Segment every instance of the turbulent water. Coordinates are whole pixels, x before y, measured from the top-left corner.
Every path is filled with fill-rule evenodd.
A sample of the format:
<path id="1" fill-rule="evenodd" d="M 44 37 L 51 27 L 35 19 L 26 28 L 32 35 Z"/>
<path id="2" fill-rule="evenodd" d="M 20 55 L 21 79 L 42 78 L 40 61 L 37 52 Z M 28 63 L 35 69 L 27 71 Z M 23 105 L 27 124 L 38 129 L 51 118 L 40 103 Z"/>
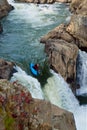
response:
<path id="1" fill-rule="evenodd" d="M 14 61 L 19 64 L 25 69 L 28 71 L 28 64 L 31 62 L 43 62 L 43 61 L 46 56 L 46 55 L 44 52 L 44 45 L 39 42 L 40 38 L 50 30 L 52 29 L 61 23 L 65 22 L 65 18 L 66 20 L 70 17 L 67 16 L 69 15 L 68 6 L 67 6 L 63 4 L 43 5 L 32 4 L 16 3 L 12 2 L 12 0 L 9 0 L 9 2 L 16 8 L 12 11 L 11 11 L 7 17 L 3 19 L 3 23 L 4 31 L 2 35 L 0 37 L 0 57 L 3 57 L 4 59 L 8 59 L 12 61 Z"/>
<path id="2" fill-rule="evenodd" d="M 69 111 L 73 112 L 76 124 L 77 130 L 87 130 L 87 105 L 84 105 L 80 106 L 79 103 L 73 94 L 69 86 L 59 74 L 57 74 L 52 70 L 50 70 L 53 75 L 53 76 L 47 79 L 47 83 L 45 85 L 43 89 L 42 89 L 40 84 L 37 79 L 34 78 L 27 74 L 24 70 L 28 70 L 28 66 L 30 62 L 38 62 L 36 61 L 42 62 L 45 58 L 46 56 L 44 52 L 44 45 L 40 44 L 39 41 L 40 37 L 47 33 L 47 32 L 61 23 L 66 22 L 68 22 L 69 18 L 69 13 L 68 8 L 66 5 L 62 4 L 58 4 L 56 3 L 52 5 L 39 5 L 29 4 L 15 3 L 11 0 L 8 1 L 16 8 L 7 16 L 7 17 L 3 19 L 4 31 L 2 35 L 0 37 L 0 57 L 16 62 L 16 64 L 20 64 L 23 68 L 23 69 L 17 66 L 14 68 L 18 71 L 12 76 L 11 81 L 13 81 L 17 80 L 26 87 L 28 88 L 34 98 L 45 99 L 56 105 Z M 77 95 L 84 94 L 86 91 L 86 79 L 87 75 L 86 70 L 87 72 L 86 64 L 87 54 L 83 52 L 80 51 L 79 53 L 78 62 L 79 60 L 78 65 L 77 76 L 78 82 L 81 86 L 81 89 L 77 90 Z"/>
<path id="3" fill-rule="evenodd" d="M 17 67 L 16 66 L 16 70 L 19 72 L 14 73 L 13 78 L 12 76 L 11 81 L 13 81 L 17 80 L 23 85 L 28 88 L 34 98 L 45 99 L 51 102 L 51 103 L 56 105 L 73 113 L 74 115 L 76 125 L 77 129 L 78 130 L 87 130 L 87 105 L 84 105 L 80 106 L 79 103 L 73 94 L 70 88 L 69 87 L 69 86 L 60 75 L 55 73 L 55 72 L 51 70 L 51 72 L 53 75 L 53 76 L 47 79 L 47 83 L 46 84 L 43 88 L 43 90 L 41 87 L 38 81 L 36 80 L 38 79 L 33 78 L 25 73 L 21 68 Z"/>
<path id="4" fill-rule="evenodd" d="M 79 64 L 78 63 L 77 74 L 77 81 L 80 85 L 81 86 L 80 89 L 77 90 L 77 95 L 87 95 L 87 53 L 83 51 L 83 52 L 79 50 L 78 62 Z"/>

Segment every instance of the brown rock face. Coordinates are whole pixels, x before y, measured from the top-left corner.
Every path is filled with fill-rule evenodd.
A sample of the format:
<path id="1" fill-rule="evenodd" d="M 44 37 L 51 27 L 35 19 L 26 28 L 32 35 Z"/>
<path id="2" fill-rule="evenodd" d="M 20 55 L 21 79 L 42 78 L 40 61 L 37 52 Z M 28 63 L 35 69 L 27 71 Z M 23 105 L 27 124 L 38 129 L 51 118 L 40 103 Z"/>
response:
<path id="1" fill-rule="evenodd" d="M 7 15 L 9 11 L 13 9 L 13 7 L 12 6 L 8 4 L 7 0 L 0 0 L 0 19 Z"/>
<path id="2" fill-rule="evenodd" d="M 71 19 L 70 23 L 66 30 L 72 35 L 73 35 L 73 38 L 74 36 L 76 40 L 76 44 L 81 50 L 86 51 L 87 51 L 87 0 L 82 0 L 84 1 L 80 0 L 72 0 L 72 2 L 70 6 L 71 11 L 74 13 L 74 14 Z"/>
<path id="3" fill-rule="evenodd" d="M 57 27 L 50 32 L 42 38 L 40 42 L 45 43 L 45 50 L 48 55 L 50 64 L 53 69 L 57 72 L 61 74 L 64 78 L 66 80 L 71 83 L 73 81 L 75 81 L 76 75 L 76 61 L 78 53 L 78 47 L 73 43 L 75 43 L 75 39 L 66 31 L 66 26 L 62 24 L 61 25 Z"/>
<path id="4" fill-rule="evenodd" d="M 26 88 L 16 82 L 12 83 L 7 82 L 9 81 L 4 80 L 0 80 L 0 130 L 6 129 L 17 130 L 55 130 L 76 130 L 74 119 L 72 113 L 69 112 L 59 108 L 59 107 L 53 105 L 49 102 L 42 100 L 40 100 L 32 99 L 31 95 Z"/>
<path id="5" fill-rule="evenodd" d="M 77 43 L 77 45 L 80 49 L 85 48 L 82 50 L 87 50 L 87 16 L 85 15 L 80 14 L 76 15 L 73 15 L 71 19 L 71 21 L 69 25 L 66 30 L 71 34 L 73 35 L 73 38 L 74 36 L 77 40 L 76 45 Z"/>
<path id="6" fill-rule="evenodd" d="M 62 40 L 66 41 L 70 43 L 75 42 L 75 40 L 72 36 L 72 35 L 69 34 L 66 30 L 66 26 L 63 24 L 61 24 L 52 30 L 47 34 L 43 37 L 41 38 L 40 42 L 42 43 L 46 43 L 47 41 L 53 39 L 51 40 L 56 39 L 56 40 L 59 39 L 64 39 Z"/>
<path id="7" fill-rule="evenodd" d="M 80 14 L 87 15 L 87 0 L 72 0 L 72 2 L 70 6 L 71 13 L 72 12 L 78 14 Z"/>
<path id="8" fill-rule="evenodd" d="M 61 74 L 64 78 L 66 80 L 69 82 L 75 81 L 76 75 L 76 60 L 78 52 L 78 49 L 76 45 L 75 44 L 71 44 L 67 42 L 66 42 L 63 40 L 54 40 L 56 41 L 52 40 L 54 41 L 48 41 L 45 45 L 45 50 L 48 55 L 51 67 L 57 72 Z"/>
<path id="9" fill-rule="evenodd" d="M 0 59 L 0 79 L 9 79 L 12 71 L 13 69 L 13 63 L 5 61 L 6 60 Z"/>

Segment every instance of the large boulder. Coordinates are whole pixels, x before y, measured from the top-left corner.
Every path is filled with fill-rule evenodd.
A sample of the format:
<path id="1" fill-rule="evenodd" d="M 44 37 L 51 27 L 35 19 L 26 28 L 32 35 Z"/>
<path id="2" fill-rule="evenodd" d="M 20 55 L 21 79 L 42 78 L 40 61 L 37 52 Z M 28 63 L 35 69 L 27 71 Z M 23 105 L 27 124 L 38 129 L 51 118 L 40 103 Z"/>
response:
<path id="1" fill-rule="evenodd" d="M 52 68 L 53 69 L 58 73 L 60 73 L 66 81 L 70 83 L 74 81 L 75 81 L 76 77 L 76 61 L 78 53 L 78 48 L 75 44 L 71 44 L 63 40 L 59 39 L 60 40 L 55 40 L 51 41 L 53 40 L 49 41 L 51 40 L 47 41 L 47 43 L 45 45 L 45 50 L 48 55 L 50 64 Z"/>
<path id="2" fill-rule="evenodd" d="M 61 24 L 61 25 L 57 27 L 48 33 L 48 34 L 41 38 L 40 42 L 45 43 L 45 50 L 48 55 L 50 64 L 51 66 L 56 72 L 61 74 L 65 80 L 69 82 L 70 83 L 74 81 L 75 81 L 76 77 L 76 61 L 78 53 L 78 47 L 74 44 L 75 42 L 75 38 L 66 31 L 66 26 L 63 24 Z"/>
<path id="3" fill-rule="evenodd" d="M 18 82 L 11 83 L 5 80 L 0 80 L 0 130 L 6 129 L 15 130 L 55 130 L 76 130 L 73 114 L 58 107 L 54 105 L 53 105 L 49 102 L 43 100 L 33 99 L 31 96 L 31 95 L 25 87 L 17 83 Z"/>
<path id="4" fill-rule="evenodd" d="M 7 1 L 8 0 L 0 0 L 0 19 L 7 15 L 9 11 L 13 9 L 13 6 L 10 5 Z"/>
<path id="5" fill-rule="evenodd" d="M 0 59 L 0 79 L 9 79 L 11 75 L 13 69 L 13 65 L 15 65 L 11 62 L 6 61 L 2 59 Z"/>

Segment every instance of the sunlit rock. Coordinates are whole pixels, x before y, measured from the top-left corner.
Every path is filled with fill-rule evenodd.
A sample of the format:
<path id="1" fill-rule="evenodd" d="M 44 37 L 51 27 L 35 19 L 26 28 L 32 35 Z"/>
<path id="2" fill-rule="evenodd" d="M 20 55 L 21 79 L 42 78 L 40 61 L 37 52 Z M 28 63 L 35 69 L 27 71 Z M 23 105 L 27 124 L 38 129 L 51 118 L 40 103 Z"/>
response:
<path id="1" fill-rule="evenodd" d="M 80 14 L 87 15 L 87 0 L 72 0 L 72 4 L 71 2 L 70 8 L 71 12 L 75 13 L 76 14 Z"/>
<path id="2" fill-rule="evenodd" d="M 79 14 L 77 15 L 73 15 L 71 19 L 71 21 L 66 30 L 72 35 L 74 36 L 72 37 L 75 37 L 77 42 L 76 43 L 79 48 L 83 50 L 86 50 L 87 52 L 87 16 L 85 15 Z"/>
<path id="3" fill-rule="evenodd" d="M 76 61 L 78 53 L 78 48 L 75 44 L 75 40 L 73 36 L 72 38 L 72 34 L 71 36 L 66 30 L 66 25 L 65 27 L 62 23 L 61 25 L 57 27 L 48 33 L 48 34 L 41 38 L 40 42 L 45 43 L 45 50 L 48 55 L 51 67 L 58 73 L 59 73 L 63 76 L 65 80 L 67 80 L 71 83 L 73 81 L 75 81 L 76 75 Z"/>

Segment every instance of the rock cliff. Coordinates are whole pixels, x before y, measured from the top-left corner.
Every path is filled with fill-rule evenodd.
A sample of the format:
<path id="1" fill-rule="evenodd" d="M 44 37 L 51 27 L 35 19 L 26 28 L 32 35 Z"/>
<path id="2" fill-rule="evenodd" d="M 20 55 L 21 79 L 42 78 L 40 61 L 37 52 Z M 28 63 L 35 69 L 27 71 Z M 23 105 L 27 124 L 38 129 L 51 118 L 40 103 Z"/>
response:
<path id="1" fill-rule="evenodd" d="M 75 42 L 76 42 L 74 37 L 66 31 L 66 29 L 67 25 L 66 27 L 64 24 L 62 24 L 60 25 L 48 33 L 48 34 L 41 38 L 40 42 L 45 43 L 45 50 L 48 55 L 50 64 L 51 66 L 56 72 L 61 74 L 64 78 L 64 79 L 70 83 L 74 81 L 75 81 L 76 77 L 76 61 L 78 53 L 78 48 L 75 44 Z"/>
<path id="2" fill-rule="evenodd" d="M 25 87 L 17 83 L 18 82 L 11 83 L 6 80 L 0 80 L 0 130 L 4 130 L 9 128 L 11 130 L 76 130 L 74 119 L 72 113 L 69 112 L 59 108 L 59 107 L 56 106 L 51 104 L 52 103 L 42 100 L 37 100 L 32 98 L 31 95 Z"/>
<path id="3" fill-rule="evenodd" d="M 87 3 L 87 0 L 82 0 L 84 1 L 78 0 L 73 0 L 70 6 L 70 10 L 73 12 L 73 16 L 71 18 L 70 24 L 68 25 L 67 30 L 73 37 L 75 37 L 77 42 L 76 43 L 79 48 L 84 51 L 87 51 L 87 5 L 86 7 Z"/>

